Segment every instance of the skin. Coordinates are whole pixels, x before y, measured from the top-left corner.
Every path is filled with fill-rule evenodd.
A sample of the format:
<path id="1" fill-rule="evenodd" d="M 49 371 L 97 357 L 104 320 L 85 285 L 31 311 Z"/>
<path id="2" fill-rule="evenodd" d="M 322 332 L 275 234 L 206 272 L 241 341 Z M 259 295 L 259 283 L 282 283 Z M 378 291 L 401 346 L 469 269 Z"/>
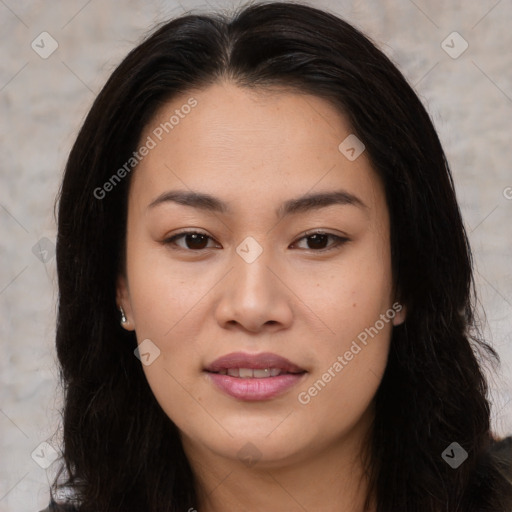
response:
<path id="1" fill-rule="evenodd" d="M 239 511 L 362 511 L 367 484 L 363 476 L 361 457 L 373 415 L 372 401 L 386 366 L 392 327 L 404 321 L 404 308 L 306 405 L 297 399 L 346 352 L 357 335 L 375 323 L 396 301 L 392 284 L 388 213 L 383 187 L 364 152 L 352 162 L 337 147 L 352 132 L 345 118 L 322 98 L 278 89 L 252 91 L 221 81 L 205 89 L 185 94 L 164 105 L 145 129 L 141 142 L 193 96 L 198 105 L 154 147 L 133 172 L 128 204 L 126 273 L 118 278 L 117 300 L 128 318 L 124 328 L 135 331 L 139 343 L 149 338 L 161 353 L 144 371 L 155 397 L 169 418 L 178 426 L 187 457 L 196 476 L 199 503 L 190 505 L 202 512 Z M 280 397 L 258 402 L 244 402 L 226 395 L 213 386 L 202 368 L 222 355 L 237 351 L 253 353 L 272 352 L 285 357 L 307 371 L 301 382 Z M 275 211 L 284 201 L 309 193 L 341 189 L 360 198 L 365 207 L 338 204 L 277 219 Z M 148 207 L 159 195 L 170 190 L 198 191 L 212 195 L 228 203 L 232 213 L 211 212 L 168 201 Z M 235 250 L 248 235 L 254 238 L 264 251 L 253 263 L 247 263 Z M 329 236 L 316 246 L 303 234 L 312 228 L 349 239 L 340 245 Z M 259 459 L 252 466 L 241 460 L 237 452 L 249 442 L 256 447 Z M 165 243 L 173 234 L 186 229 L 210 236 L 197 245 L 188 237 Z"/>

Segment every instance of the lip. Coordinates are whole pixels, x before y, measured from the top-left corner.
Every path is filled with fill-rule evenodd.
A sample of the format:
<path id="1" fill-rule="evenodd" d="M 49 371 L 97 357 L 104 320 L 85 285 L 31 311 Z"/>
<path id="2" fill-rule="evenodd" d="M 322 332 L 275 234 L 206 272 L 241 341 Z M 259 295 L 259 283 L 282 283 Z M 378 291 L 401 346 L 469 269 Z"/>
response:
<path id="1" fill-rule="evenodd" d="M 268 400 L 283 394 L 302 380 L 307 372 L 287 359 L 272 353 L 249 354 L 238 352 L 220 357 L 206 367 L 204 371 L 209 379 L 218 389 L 234 398 L 245 401 L 255 401 Z M 244 368 L 255 369 L 278 368 L 285 372 L 277 376 L 261 378 L 242 378 L 214 373 L 232 368 Z"/>

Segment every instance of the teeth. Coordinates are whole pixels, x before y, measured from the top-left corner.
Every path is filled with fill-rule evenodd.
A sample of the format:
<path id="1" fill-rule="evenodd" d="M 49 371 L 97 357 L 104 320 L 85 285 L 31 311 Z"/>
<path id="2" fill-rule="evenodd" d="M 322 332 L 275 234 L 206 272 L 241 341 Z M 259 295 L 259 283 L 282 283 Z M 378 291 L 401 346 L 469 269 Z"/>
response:
<path id="1" fill-rule="evenodd" d="M 270 376 L 270 369 L 254 369 L 253 372 L 253 376 L 256 378 L 265 378 Z"/>
<path id="2" fill-rule="evenodd" d="M 240 368 L 239 371 L 239 377 L 242 378 L 250 378 L 254 377 L 253 371 L 252 369 Z"/>
<path id="3" fill-rule="evenodd" d="M 222 375 L 226 375 L 234 377 L 243 378 L 262 378 L 275 377 L 283 373 L 282 369 L 276 368 L 257 369 L 241 368 L 222 369 L 218 373 Z"/>

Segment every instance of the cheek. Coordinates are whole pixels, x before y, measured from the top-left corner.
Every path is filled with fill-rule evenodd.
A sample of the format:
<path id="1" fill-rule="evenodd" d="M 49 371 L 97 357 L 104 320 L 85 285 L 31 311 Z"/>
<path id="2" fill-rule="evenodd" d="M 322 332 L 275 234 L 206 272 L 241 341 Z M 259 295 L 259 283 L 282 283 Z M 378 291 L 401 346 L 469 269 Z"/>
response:
<path id="1" fill-rule="evenodd" d="M 189 315 L 193 315 L 198 305 L 215 283 L 215 277 L 202 262 L 181 262 L 173 261 L 166 252 L 166 247 L 149 247 L 142 251 L 134 251 L 127 267 L 130 290 L 131 303 L 138 336 L 153 337 L 161 340 L 168 337 Z"/>
<path id="2" fill-rule="evenodd" d="M 139 344 L 148 338 L 158 349 L 158 356 L 152 364 L 143 367 L 146 377 L 155 397 L 170 418 L 177 421 L 178 426 L 185 429 L 187 425 L 180 422 L 192 422 L 195 417 L 203 418 L 204 412 L 200 404 L 202 399 L 200 395 L 197 378 L 201 371 L 204 358 L 205 347 L 210 339 L 212 323 L 212 312 L 211 295 L 226 270 L 199 261 L 193 262 L 173 261 L 166 252 L 147 249 L 137 254 L 132 253 L 133 257 L 128 267 L 131 298 L 137 339 Z"/>
<path id="3" fill-rule="evenodd" d="M 389 332 L 382 331 L 379 336 L 374 338 L 365 346 L 359 343 L 359 348 L 351 347 L 351 343 L 332 354 L 327 364 L 300 389 L 297 398 L 303 414 L 309 418 L 321 418 L 321 421 L 315 422 L 320 433 L 327 438 L 337 437 L 342 433 L 351 431 L 371 408 L 371 404 L 379 387 L 386 366 L 389 343 Z M 347 352 L 351 354 L 352 359 L 348 361 Z"/>
<path id="4" fill-rule="evenodd" d="M 386 366 L 392 329 L 392 320 L 395 313 L 392 309 L 391 282 L 391 265 L 389 253 L 385 246 L 377 246 L 375 240 L 369 240 L 367 244 L 362 244 L 359 248 L 326 272 L 303 281 L 299 292 L 307 303 L 311 304 L 325 328 L 316 338 L 315 349 L 317 360 L 315 371 L 301 389 L 303 393 L 300 403 L 308 402 L 306 409 L 308 415 L 324 414 L 327 409 L 335 418 L 338 425 L 354 421 L 366 410 L 377 390 Z"/>
<path id="5" fill-rule="evenodd" d="M 191 424 L 204 421 L 204 411 L 201 405 L 201 397 L 194 391 L 197 387 L 197 379 L 202 361 L 201 342 L 204 337 L 203 329 L 204 305 L 203 299 L 213 284 L 203 280 L 197 272 L 192 272 L 192 265 L 189 273 L 183 271 L 186 266 L 182 265 L 179 270 L 165 257 L 152 257 L 132 261 L 129 277 L 131 288 L 131 298 L 137 338 L 139 345 L 148 338 L 158 348 L 158 355 L 151 364 L 143 366 L 143 371 L 157 401 L 168 416 L 183 430 L 189 429 Z"/>
<path id="6" fill-rule="evenodd" d="M 386 251 L 380 248 L 371 247 L 371 243 L 366 243 L 351 252 L 347 251 L 347 257 L 342 257 L 332 265 L 315 268 L 303 268 L 295 281 L 297 294 L 316 316 L 318 325 L 324 327 L 323 331 L 333 342 L 336 349 L 341 348 L 365 329 L 373 325 L 390 307 L 392 303 L 391 284 L 391 263 Z"/>
<path id="7" fill-rule="evenodd" d="M 331 417 L 330 421 L 323 422 L 324 426 L 335 436 L 337 429 L 348 430 L 359 420 L 370 405 L 381 382 L 387 363 L 394 315 L 389 298 L 389 284 L 381 272 L 369 271 L 362 262 L 360 272 L 343 271 L 333 275 L 325 283 L 322 293 L 318 294 L 319 301 L 317 311 L 322 320 L 329 328 L 316 338 L 315 351 L 317 362 L 315 369 L 299 391 L 298 399 L 308 417 Z"/>

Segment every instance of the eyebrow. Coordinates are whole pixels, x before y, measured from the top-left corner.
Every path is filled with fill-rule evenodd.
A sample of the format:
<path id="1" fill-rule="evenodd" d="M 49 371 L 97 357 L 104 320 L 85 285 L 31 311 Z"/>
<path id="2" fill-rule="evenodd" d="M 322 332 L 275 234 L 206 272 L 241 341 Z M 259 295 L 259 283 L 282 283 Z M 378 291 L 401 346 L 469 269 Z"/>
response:
<path id="1" fill-rule="evenodd" d="M 276 211 L 276 216 L 280 219 L 286 216 L 324 208 L 333 205 L 349 205 L 364 209 L 369 208 L 363 201 L 353 194 L 343 190 L 336 190 L 327 192 L 313 193 L 285 201 Z M 164 203 L 171 202 L 195 208 L 218 213 L 227 214 L 231 213 L 231 210 L 227 203 L 214 196 L 204 193 L 191 191 L 175 190 L 171 190 L 160 195 L 148 205 L 147 209 L 151 209 Z"/>

